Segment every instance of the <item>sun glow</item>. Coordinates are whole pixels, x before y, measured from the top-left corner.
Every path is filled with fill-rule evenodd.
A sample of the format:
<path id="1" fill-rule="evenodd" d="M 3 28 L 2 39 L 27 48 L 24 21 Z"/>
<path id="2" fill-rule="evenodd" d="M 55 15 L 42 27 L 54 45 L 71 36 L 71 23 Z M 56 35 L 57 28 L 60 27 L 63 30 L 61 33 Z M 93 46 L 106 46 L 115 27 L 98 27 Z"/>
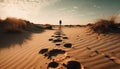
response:
<path id="1" fill-rule="evenodd" d="M 17 6 L 12 6 L 14 5 L 8 7 L 4 10 L 8 10 L 5 12 L 9 17 L 15 17 L 22 18 L 26 17 L 26 13 L 20 8 Z"/>

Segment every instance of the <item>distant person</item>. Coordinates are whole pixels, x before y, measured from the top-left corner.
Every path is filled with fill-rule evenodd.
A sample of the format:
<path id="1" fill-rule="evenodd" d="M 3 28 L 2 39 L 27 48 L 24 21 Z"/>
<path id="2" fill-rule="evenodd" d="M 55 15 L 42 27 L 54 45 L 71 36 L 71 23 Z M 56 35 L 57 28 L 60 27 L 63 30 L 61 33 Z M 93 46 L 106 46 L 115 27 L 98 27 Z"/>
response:
<path id="1" fill-rule="evenodd" d="M 59 26 L 60 24 L 59 29 L 60 31 L 61 29 L 62 20 L 59 20 Z"/>
<path id="2" fill-rule="evenodd" d="M 60 26 L 62 24 L 62 20 L 60 20 L 59 22 Z"/>

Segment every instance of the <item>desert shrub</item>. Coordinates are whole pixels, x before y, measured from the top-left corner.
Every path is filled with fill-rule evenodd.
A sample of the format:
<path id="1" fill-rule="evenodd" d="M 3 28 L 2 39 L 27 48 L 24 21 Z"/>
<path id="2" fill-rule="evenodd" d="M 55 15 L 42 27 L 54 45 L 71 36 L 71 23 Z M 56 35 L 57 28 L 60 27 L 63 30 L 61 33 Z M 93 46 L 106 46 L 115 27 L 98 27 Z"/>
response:
<path id="1" fill-rule="evenodd" d="M 89 23 L 85 26 L 92 26 L 94 24 L 91 23 Z"/>
<path id="2" fill-rule="evenodd" d="M 80 24 L 74 26 L 78 27 L 82 27 L 82 25 L 78 25 Z"/>
<path id="3" fill-rule="evenodd" d="M 49 29 L 52 30 L 52 26 L 48 25 L 50 26 L 46 26 L 45 29 Z"/>
<path id="4" fill-rule="evenodd" d="M 5 32 L 20 32 L 25 28 L 26 24 L 24 20 L 13 18 L 6 18 L 6 19 L 2 21 L 0 25 L 2 30 Z"/>
<path id="5" fill-rule="evenodd" d="M 63 25 L 66 27 L 74 27 L 74 25 Z"/>
<path id="6" fill-rule="evenodd" d="M 46 24 L 42 26 L 45 30 L 46 29 L 52 30 L 53 28 L 53 26 L 49 24 Z"/>
<path id="7" fill-rule="evenodd" d="M 115 21 L 115 17 L 111 18 L 110 20 L 104 19 L 100 19 L 93 24 L 91 25 L 91 29 L 92 28 L 94 32 L 101 33 L 105 33 L 114 32 L 117 28 L 118 30 L 118 26 L 116 22 Z"/>
<path id="8" fill-rule="evenodd" d="M 41 31 L 44 29 L 42 27 L 36 24 L 34 24 L 29 21 L 21 19 L 14 18 L 9 17 L 9 18 L 4 19 L 6 20 L 1 20 L 0 18 L 0 33 L 1 31 L 4 32 L 8 32 L 13 33 L 14 31 L 14 33 L 18 32 L 31 31 Z"/>

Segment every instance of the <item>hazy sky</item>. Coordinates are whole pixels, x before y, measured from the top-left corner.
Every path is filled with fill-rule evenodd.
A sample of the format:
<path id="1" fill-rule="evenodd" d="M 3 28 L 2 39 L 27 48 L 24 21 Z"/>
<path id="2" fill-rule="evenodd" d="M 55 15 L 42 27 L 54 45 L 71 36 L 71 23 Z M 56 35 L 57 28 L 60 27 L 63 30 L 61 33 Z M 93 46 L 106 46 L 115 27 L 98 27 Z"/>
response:
<path id="1" fill-rule="evenodd" d="M 43 23 L 58 24 L 58 21 L 61 19 L 63 22 L 63 24 L 86 24 L 95 21 L 97 19 L 102 18 L 106 18 L 115 14 L 119 14 L 120 17 L 120 0 L 0 0 L 0 18 L 12 17 L 16 17 L 26 19 L 31 21 L 35 23 Z"/>

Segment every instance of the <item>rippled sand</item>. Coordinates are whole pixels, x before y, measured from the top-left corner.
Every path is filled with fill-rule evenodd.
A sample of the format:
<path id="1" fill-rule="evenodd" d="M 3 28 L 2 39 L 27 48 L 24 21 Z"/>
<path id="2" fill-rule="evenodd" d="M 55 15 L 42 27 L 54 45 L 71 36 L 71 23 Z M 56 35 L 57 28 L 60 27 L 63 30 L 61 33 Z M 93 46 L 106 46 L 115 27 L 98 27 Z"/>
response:
<path id="1" fill-rule="evenodd" d="M 39 51 L 44 48 L 48 48 L 51 50 L 57 48 L 57 49 L 61 49 L 66 51 L 66 53 L 62 55 L 61 53 L 60 55 L 53 57 L 57 61 L 59 61 L 59 68 L 60 66 L 62 67 L 62 62 L 66 62 L 66 58 L 64 61 L 64 59 L 62 60 L 66 55 L 69 56 L 70 56 L 70 58 L 78 61 L 83 65 L 85 69 L 120 69 L 120 34 L 109 34 L 105 35 L 101 34 L 99 35 L 95 33 L 90 32 L 88 28 L 81 28 L 76 27 L 72 28 L 64 28 L 62 29 L 63 31 L 69 39 L 65 40 L 61 44 L 61 46 L 57 46 L 53 43 L 48 40 L 52 35 L 55 31 L 56 30 L 46 30 L 45 32 L 41 33 L 32 34 L 31 39 L 29 40 L 27 40 L 22 44 L 21 45 L 17 44 L 13 46 L 6 48 L 4 48 L 0 49 L 0 69 L 47 69 L 48 64 L 53 60 L 50 60 L 46 58 L 46 57 L 41 54 L 39 54 Z M 72 47 L 70 48 L 66 48 L 63 46 L 62 46 L 64 42 L 68 43 L 72 43 Z M 64 69 L 66 68 L 64 67 L 62 68 Z"/>

